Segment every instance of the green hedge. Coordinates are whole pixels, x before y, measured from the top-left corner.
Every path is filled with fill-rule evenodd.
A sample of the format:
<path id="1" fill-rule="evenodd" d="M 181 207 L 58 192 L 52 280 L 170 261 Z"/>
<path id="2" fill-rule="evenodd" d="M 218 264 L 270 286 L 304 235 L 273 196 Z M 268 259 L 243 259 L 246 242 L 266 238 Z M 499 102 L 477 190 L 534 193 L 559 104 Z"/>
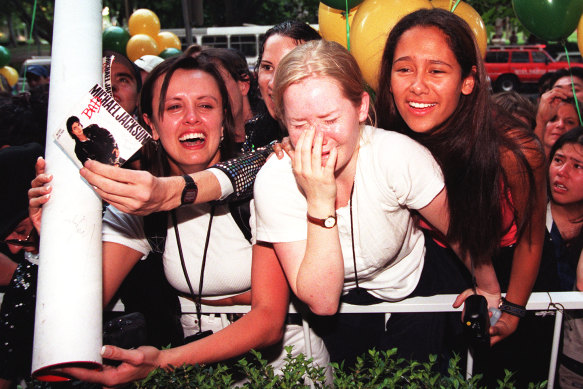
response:
<path id="1" fill-rule="evenodd" d="M 221 364 L 211 366 L 185 365 L 168 370 L 157 369 L 141 382 L 134 383 L 135 389 L 199 388 L 203 389 L 228 388 L 235 384 L 234 375 L 240 375 L 248 380 L 239 387 L 248 388 L 310 388 L 308 378 L 316 388 L 326 388 L 324 376 L 324 368 L 314 368 L 304 354 L 294 357 L 290 356 L 291 348 L 285 348 L 288 353 L 282 375 L 274 374 L 273 368 L 262 359 L 260 352 L 252 351 L 250 360 L 241 359 L 232 367 Z M 396 350 L 382 351 L 371 351 L 359 358 L 355 366 L 348 369 L 333 363 L 334 373 L 334 388 L 446 388 L 485 388 L 481 375 L 476 375 L 467 381 L 459 366 L 460 360 L 458 356 L 451 359 L 446 374 L 438 373 L 434 367 L 436 359 L 433 355 L 428 363 L 411 362 L 394 356 Z M 507 371 L 504 380 L 498 380 L 497 388 L 515 388 L 511 373 Z M 530 383 L 528 388 L 546 388 L 546 381 L 538 384 Z"/>

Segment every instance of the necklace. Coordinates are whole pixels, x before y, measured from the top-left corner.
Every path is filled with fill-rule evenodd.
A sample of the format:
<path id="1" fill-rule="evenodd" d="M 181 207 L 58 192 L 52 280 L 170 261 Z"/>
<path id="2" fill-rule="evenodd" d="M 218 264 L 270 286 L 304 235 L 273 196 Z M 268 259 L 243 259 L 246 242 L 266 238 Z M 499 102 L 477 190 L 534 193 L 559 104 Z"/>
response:
<path id="1" fill-rule="evenodd" d="M 214 204 L 211 208 L 209 221 L 203 254 L 199 282 L 198 296 L 195 294 L 191 284 L 190 278 L 189 278 L 183 253 L 180 238 L 175 210 L 171 211 L 172 220 L 177 242 L 179 255 L 183 272 L 192 298 L 195 303 L 196 311 L 199 327 L 198 333 L 194 335 L 194 340 L 210 335 L 213 331 L 202 331 L 202 312 L 201 314 L 202 306 L 202 292 L 207 253 L 210 240 L 211 229 L 215 211 L 215 207 Z"/>

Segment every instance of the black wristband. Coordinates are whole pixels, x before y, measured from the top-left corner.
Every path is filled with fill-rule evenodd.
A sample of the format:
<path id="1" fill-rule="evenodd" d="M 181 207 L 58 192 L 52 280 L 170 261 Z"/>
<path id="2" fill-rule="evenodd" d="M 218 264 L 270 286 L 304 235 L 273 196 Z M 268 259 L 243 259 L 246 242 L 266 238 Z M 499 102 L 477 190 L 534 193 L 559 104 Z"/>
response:
<path id="1" fill-rule="evenodd" d="M 181 200 L 182 205 L 188 204 L 192 204 L 195 200 L 197 196 L 198 192 L 198 188 L 196 184 L 192 178 L 188 175 L 184 175 L 182 176 L 185 181 L 185 186 L 182 193 Z"/>
<path id="2" fill-rule="evenodd" d="M 503 297 L 500 299 L 500 303 L 498 309 L 503 312 L 505 312 L 512 315 L 517 317 L 522 318 L 526 315 L 526 310 L 525 306 L 521 306 L 510 302 Z"/>

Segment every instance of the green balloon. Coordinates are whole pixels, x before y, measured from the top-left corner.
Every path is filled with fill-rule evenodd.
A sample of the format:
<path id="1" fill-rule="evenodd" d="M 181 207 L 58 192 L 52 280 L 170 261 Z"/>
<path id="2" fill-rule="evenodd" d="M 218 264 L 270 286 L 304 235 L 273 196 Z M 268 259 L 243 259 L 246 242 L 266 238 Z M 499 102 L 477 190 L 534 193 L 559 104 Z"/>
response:
<path id="1" fill-rule="evenodd" d="M 567 38 L 576 28 L 583 12 L 583 0 L 512 0 L 513 7 L 516 15 L 525 28 L 530 32 L 540 38 L 547 41 L 558 41 Z"/>
<path id="2" fill-rule="evenodd" d="M 1 68 L 8 65 L 10 61 L 11 57 L 11 55 L 8 49 L 3 46 L 0 46 L 0 68 Z"/>
<path id="3" fill-rule="evenodd" d="M 103 46 L 103 50 L 109 50 L 124 54 L 126 54 L 126 45 L 130 38 L 129 34 L 126 30 L 121 27 L 115 26 L 110 26 L 103 31 L 102 40 Z"/>
<path id="4" fill-rule="evenodd" d="M 175 48 L 168 48 L 164 50 L 158 55 L 158 56 L 165 59 L 175 56 L 180 55 L 182 52 L 179 50 Z"/>
<path id="5" fill-rule="evenodd" d="M 362 0 L 322 0 L 321 2 L 326 5 L 332 8 L 346 11 L 346 9 L 350 10 L 358 5 L 364 1 Z"/>

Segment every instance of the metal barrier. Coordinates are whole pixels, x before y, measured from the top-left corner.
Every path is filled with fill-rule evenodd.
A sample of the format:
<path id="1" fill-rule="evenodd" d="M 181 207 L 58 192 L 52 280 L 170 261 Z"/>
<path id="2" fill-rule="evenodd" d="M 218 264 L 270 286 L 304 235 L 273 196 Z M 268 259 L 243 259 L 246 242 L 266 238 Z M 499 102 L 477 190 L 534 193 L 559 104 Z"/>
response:
<path id="1" fill-rule="evenodd" d="M 583 309 L 583 292 L 536 292 L 531 294 L 526 309 L 534 311 L 555 311 L 555 320 L 554 331 L 548 378 L 548 388 L 553 388 L 560 341 L 563 316 L 563 310 Z M 427 297 L 415 297 L 396 302 L 388 302 L 372 305 L 361 306 L 357 305 L 343 304 L 340 308 L 340 313 L 382 313 L 425 312 L 446 312 L 461 311 L 461 308 L 454 309 L 452 305 L 457 295 L 439 295 Z M 250 310 L 250 306 L 214 306 L 202 305 L 202 313 L 221 315 L 223 327 L 229 324 L 225 314 L 234 313 L 245 313 Z M 183 313 L 196 313 L 195 303 L 187 299 L 181 299 Z M 309 358 L 311 354 L 309 325 L 304 319 L 303 323 L 305 339 Z M 472 359 L 468 352 L 467 378 L 472 375 Z M 124 311 L 123 303 L 119 302 L 113 307 L 113 311 Z M 298 312 L 290 304 L 290 313 Z M 3 296 L 0 292 L 0 303 Z"/>

